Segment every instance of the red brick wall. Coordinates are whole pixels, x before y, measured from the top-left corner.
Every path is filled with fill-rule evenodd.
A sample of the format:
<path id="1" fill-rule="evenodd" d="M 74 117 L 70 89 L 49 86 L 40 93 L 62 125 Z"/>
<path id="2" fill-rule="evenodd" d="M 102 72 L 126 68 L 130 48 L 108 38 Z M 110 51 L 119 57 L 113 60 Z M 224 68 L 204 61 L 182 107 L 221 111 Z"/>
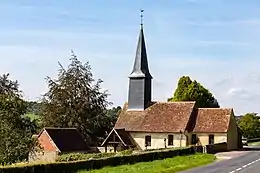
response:
<path id="1" fill-rule="evenodd" d="M 47 131 L 43 131 L 43 133 L 39 136 L 38 140 L 39 138 L 39 142 L 44 151 L 48 151 L 48 152 L 52 151 L 56 151 L 56 149 L 55 145 L 51 139 L 49 137 L 46 132 Z"/>

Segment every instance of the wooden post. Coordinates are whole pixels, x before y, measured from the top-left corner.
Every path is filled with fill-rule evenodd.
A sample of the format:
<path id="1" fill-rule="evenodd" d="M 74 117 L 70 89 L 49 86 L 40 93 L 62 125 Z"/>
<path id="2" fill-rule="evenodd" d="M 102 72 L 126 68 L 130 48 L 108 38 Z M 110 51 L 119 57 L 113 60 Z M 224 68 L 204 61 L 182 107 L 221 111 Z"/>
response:
<path id="1" fill-rule="evenodd" d="M 107 153 L 107 143 L 105 143 L 105 153 Z"/>
<path id="2" fill-rule="evenodd" d="M 116 152 L 116 144 L 114 144 L 114 152 Z"/>
<path id="3" fill-rule="evenodd" d="M 180 147 L 182 147 L 182 131 L 180 129 Z"/>

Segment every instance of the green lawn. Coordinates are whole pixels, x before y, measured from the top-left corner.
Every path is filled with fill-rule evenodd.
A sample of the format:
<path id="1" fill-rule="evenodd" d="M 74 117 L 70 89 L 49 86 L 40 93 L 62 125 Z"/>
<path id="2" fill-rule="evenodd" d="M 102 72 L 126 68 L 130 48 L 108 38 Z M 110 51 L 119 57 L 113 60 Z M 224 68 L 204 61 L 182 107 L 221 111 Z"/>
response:
<path id="1" fill-rule="evenodd" d="M 260 146 L 260 141 L 256 142 L 248 143 L 249 146 Z"/>
<path id="2" fill-rule="evenodd" d="M 175 157 L 162 160 L 158 160 L 151 162 L 142 162 L 131 165 L 123 165 L 115 167 L 105 167 L 101 169 L 92 170 L 88 171 L 80 171 L 77 173 L 172 173 L 177 172 L 191 168 L 207 164 L 214 162 L 216 158 L 214 155 L 197 153 L 199 154 L 190 155 L 186 156 L 177 156 Z"/>

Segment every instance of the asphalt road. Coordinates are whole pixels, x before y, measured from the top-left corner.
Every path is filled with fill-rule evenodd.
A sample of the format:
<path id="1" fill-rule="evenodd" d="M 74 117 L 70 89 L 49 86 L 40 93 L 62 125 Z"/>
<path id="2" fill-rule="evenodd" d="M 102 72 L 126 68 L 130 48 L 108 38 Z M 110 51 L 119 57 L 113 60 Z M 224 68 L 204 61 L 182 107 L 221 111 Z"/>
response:
<path id="1" fill-rule="evenodd" d="M 244 147 L 246 148 L 244 149 L 249 151 L 245 154 L 231 159 L 219 161 L 212 164 L 206 166 L 200 167 L 191 170 L 180 172 L 183 173 L 260 173 L 260 147 Z"/>

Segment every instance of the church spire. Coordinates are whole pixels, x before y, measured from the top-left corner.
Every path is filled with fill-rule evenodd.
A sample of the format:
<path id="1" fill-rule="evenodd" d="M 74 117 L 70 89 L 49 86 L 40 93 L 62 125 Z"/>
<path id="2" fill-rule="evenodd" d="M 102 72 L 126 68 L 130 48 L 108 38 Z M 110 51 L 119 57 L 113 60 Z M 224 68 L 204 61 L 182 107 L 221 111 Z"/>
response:
<path id="1" fill-rule="evenodd" d="M 129 84 L 128 105 L 128 109 L 131 110 L 145 110 L 151 101 L 151 85 L 152 76 L 149 71 L 145 42 L 143 28 L 143 10 L 141 10 L 141 26 L 137 47 L 134 63 L 133 69 L 129 77 Z"/>
<path id="2" fill-rule="evenodd" d="M 143 11 L 145 11 L 141 9 L 141 27 L 138 42 L 134 64 L 133 70 L 132 71 L 129 77 L 145 77 L 152 78 L 151 74 L 150 74 L 148 65 L 146 49 L 145 41 L 144 37 L 143 24 Z"/>

